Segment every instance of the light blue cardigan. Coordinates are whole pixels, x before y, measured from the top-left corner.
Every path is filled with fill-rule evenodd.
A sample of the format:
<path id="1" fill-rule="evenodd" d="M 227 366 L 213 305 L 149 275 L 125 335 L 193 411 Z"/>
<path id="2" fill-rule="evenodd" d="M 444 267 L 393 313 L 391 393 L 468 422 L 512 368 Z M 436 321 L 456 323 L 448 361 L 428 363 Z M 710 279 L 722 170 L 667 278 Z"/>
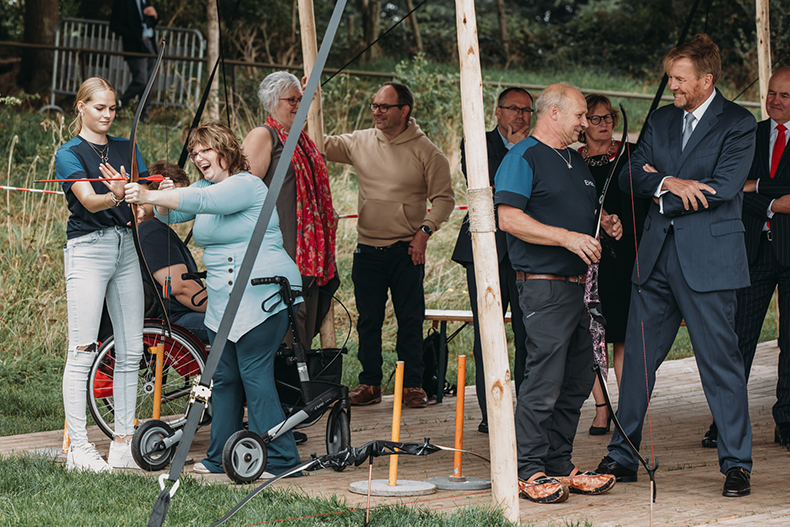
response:
<path id="1" fill-rule="evenodd" d="M 218 328 L 268 190 L 262 180 L 245 171 L 214 184 L 202 179 L 185 188 L 176 189 L 179 193 L 179 207 L 168 215 L 156 215 L 161 221 L 171 224 L 195 220 L 193 230 L 195 243 L 204 249 L 203 264 L 207 270 L 208 303 L 204 324 L 216 333 Z M 297 266 L 284 249 L 276 208 L 269 221 L 263 241 L 250 278 L 285 276 L 294 289 L 302 289 L 301 276 Z M 286 308 L 281 301 L 269 313 L 262 311 L 261 304 L 279 290 L 279 285 L 265 285 L 253 286 L 247 285 L 229 335 L 229 341 L 237 342 L 239 338 L 274 314 Z M 280 297 L 275 296 L 266 304 L 269 310 Z"/>

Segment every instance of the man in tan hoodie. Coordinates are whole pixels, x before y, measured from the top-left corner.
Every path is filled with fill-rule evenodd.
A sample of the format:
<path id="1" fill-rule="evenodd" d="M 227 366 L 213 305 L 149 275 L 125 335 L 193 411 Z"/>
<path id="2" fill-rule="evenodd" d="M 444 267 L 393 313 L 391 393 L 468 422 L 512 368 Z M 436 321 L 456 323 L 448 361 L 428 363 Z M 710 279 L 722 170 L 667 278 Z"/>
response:
<path id="1" fill-rule="evenodd" d="M 423 389 L 422 330 L 425 309 L 423 285 L 425 257 L 428 239 L 448 218 L 455 204 L 448 161 L 444 154 L 428 139 L 411 116 L 415 98 L 405 85 L 389 81 L 379 89 L 371 106 L 376 127 L 338 136 L 324 136 L 328 161 L 354 165 L 357 174 L 358 190 L 358 244 L 355 251 L 352 272 L 358 313 L 359 357 L 363 369 L 359 376 L 359 386 L 348 395 L 352 405 L 366 405 L 381 402 L 382 360 L 382 329 L 388 290 L 391 294 L 398 327 L 396 350 L 400 361 L 405 361 L 404 384 L 404 400 L 409 407 L 425 407 L 428 400 Z M 431 212 L 426 212 L 427 200 L 431 202 Z"/>

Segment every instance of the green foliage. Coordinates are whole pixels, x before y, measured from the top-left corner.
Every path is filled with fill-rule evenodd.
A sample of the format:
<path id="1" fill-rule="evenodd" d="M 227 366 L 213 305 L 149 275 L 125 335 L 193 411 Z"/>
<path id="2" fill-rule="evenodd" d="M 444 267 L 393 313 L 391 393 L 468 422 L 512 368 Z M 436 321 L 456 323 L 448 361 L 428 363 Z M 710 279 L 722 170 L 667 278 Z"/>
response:
<path id="1" fill-rule="evenodd" d="M 112 525 L 120 526 L 145 525 L 159 490 L 155 478 L 128 471 L 100 474 L 66 471 L 64 466 L 40 456 L 25 455 L 0 457 L 0 515 L 5 526 L 59 526 L 63 525 L 98 526 Z M 362 524 L 364 512 L 334 495 L 327 498 L 316 498 L 299 491 L 284 489 L 272 489 L 260 493 L 234 516 L 232 525 L 252 525 L 298 517 L 298 525 L 333 526 L 356 526 Z M 183 476 L 178 490 L 170 505 L 166 526 L 206 525 L 219 519 L 252 490 L 253 486 L 211 485 L 190 476 Z M 373 508 L 370 514 L 370 524 L 382 527 L 399 527 L 405 525 L 420 527 L 459 527 L 471 525 L 484 525 L 488 527 L 508 527 L 513 525 L 497 510 L 481 507 L 461 507 L 448 514 L 442 514 L 397 505 Z"/>
<path id="2" fill-rule="evenodd" d="M 415 107 L 412 115 L 416 118 L 421 129 L 431 138 L 435 140 L 460 125 L 459 113 L 460 103 L 460 92 L 458 84 L 459 75 L 456 70 L 450 68 L 451 73 L 445 68 L 428 62 L 423 53 L 418 53 L 412 61 L 403 61 L 396 68 L 396 80 L 405 84 L 412 90 L 415 98 Z"/>

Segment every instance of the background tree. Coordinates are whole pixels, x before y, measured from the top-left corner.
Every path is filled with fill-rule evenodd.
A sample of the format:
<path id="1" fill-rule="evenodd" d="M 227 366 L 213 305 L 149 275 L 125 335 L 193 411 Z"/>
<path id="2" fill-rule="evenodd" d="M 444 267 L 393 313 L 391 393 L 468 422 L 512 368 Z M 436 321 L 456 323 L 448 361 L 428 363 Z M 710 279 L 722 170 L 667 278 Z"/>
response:
<path id="1" fill-rule="evenodd" d="M 26 0 L 24 6 L 24 42 L 37 44 L 54 45 L 54 37 L 60 18 L 57 0 Z M 54 53 L 50 50 L 40 50 L 27 48 L 22 50 L 22 59 L 17 82 L 29 93 L 35 93 L 47 90 L 50 87 Z"/>

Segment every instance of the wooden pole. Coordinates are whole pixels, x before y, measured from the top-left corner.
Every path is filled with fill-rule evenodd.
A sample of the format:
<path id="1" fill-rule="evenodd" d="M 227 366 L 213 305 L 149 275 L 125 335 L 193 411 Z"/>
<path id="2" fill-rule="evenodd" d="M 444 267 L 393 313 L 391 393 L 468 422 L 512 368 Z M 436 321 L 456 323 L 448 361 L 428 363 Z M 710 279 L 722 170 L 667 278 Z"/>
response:
<path id="1" fill-rule="evenodd" d="M 492 494 L 496 504 L 502 508 L 506 517 L 513 522 L 519 521 L 516 443 L 511 380 L 501 300 L 492 195 L 488 174 L 482 82 L 474 0 L 456 0 L 456 9 L 463 125 L 467 166 L 470 225 L 478 295 L 478 309 L 487 398 L 491 465 Z"/>
<path id="2" fill-rule="evenodd" d="M 455 435 L 455 440 L 454 447 L 458 450 L 454 454 L 454 461 L 453 478 L 460 479 L 465 479 L 462 474 L 462 459 L 463 439 L 464 412 L 466 359 L 466 355 L 458 355 L 458 364 L 456 400 Z"/>
<path id="3" fill-rule="evenodd" d="M 312 0 L 299 0 L 298 4 L 301 32 L 304 75 L 310 77 L 317 55 L 316 27 Z M 321 96 L 321 90 L 317 89 L 311 104 L 307 119 L 307 132 L 321 153 L 325 153 L 323 133 L 323 118 Z M 320 328 L 320 339 L 322 348 L 333 348 L 337 347 L 334 320 L 334 308 L 332 302 Z"/>
<path id="4" fill-rule="evenodd" d="M 770 21 L 769 14 L 769 0 L 755 0 L 756 4 L 756 22 L 757 44 L 759 79 L 759 87 L 762 115 L 763 120 L 767 119 L 768 115 L 766 107 L 766 100 L 768 85 L 772 70 L 771 65 Z"/>

